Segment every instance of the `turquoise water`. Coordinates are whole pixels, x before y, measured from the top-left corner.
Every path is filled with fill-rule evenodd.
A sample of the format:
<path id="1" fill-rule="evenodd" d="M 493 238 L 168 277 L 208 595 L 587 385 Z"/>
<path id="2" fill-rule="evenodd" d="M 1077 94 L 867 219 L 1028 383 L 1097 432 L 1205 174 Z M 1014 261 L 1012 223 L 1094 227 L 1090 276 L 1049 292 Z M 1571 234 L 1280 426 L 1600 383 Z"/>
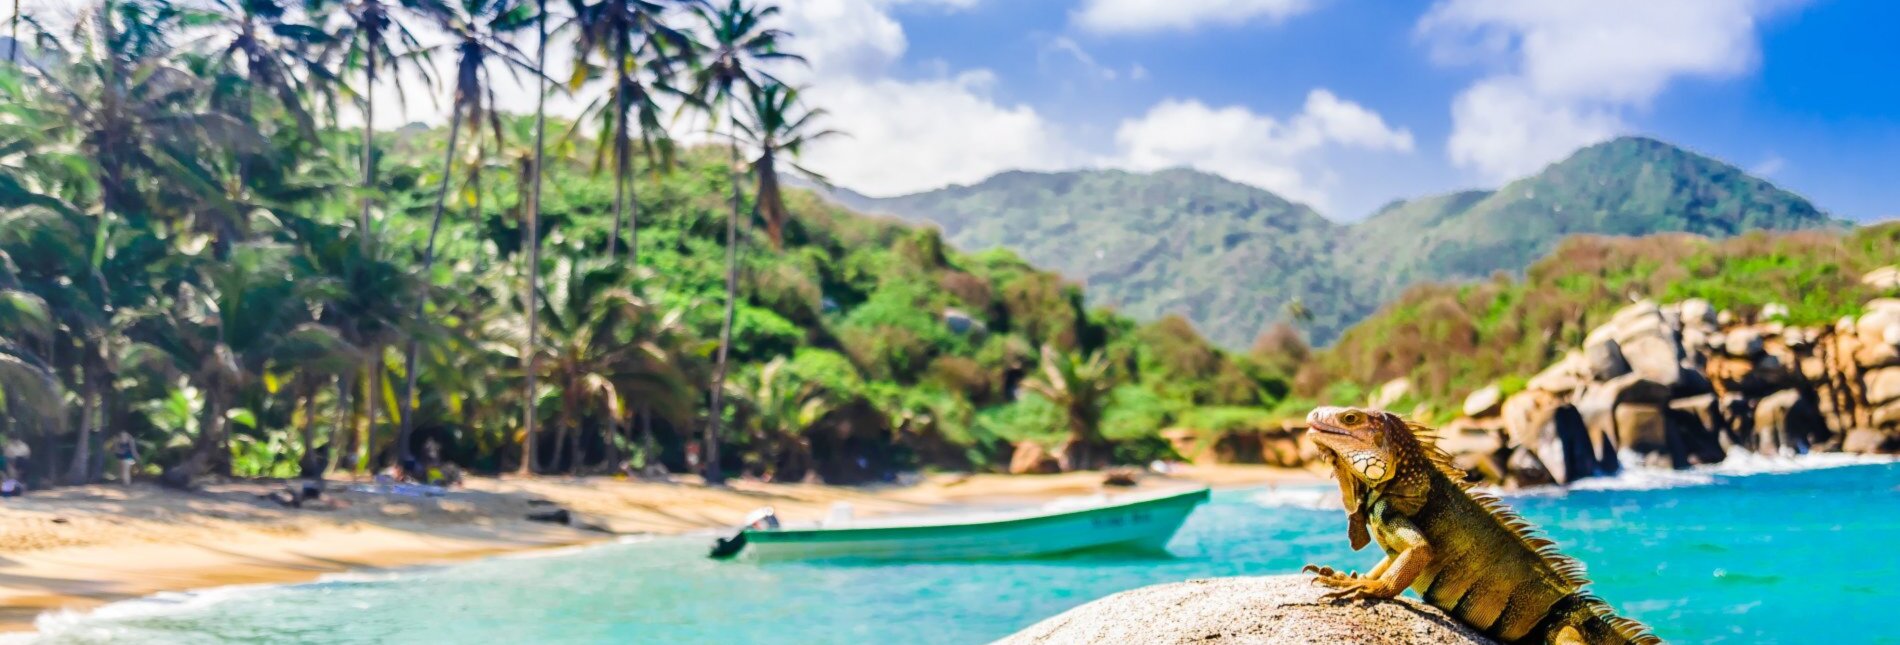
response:
<path id="1" fill-rule="evenodd" d="M 1163 558 L 1105 556 L 1022 562 L 887 565 L 718 563 L 703 559 L 704 539 L 672 538 L 625 543 L 528 558 L 501 559 L 445 568 L 347 576 L 311 584 L 215 590 L 116 604 L 87 615 L 44 616 L 39 641 L 58 643 L 127 642 L 150 643 L 698 643 L 980 643 L 1003 636 L 1070 607 L 1122 589 L 1199 577 L 1288 573 L 1311 561 L 1364 569 L 1377 560 L 1373 550 L 1351 553 L 1328 486 L 1221 492 L 1192 516 Z M 1893 581 L 1900 578 L 1900 557 L 1892 552 L 1900 527 L 1900 465 L 1888 463 L 1750 476 L 1649 474 L 1598 484 L 1612 489 L 1510 497 L 1511 503 L 1589 566 L 1598 593 L 1674 642 L 1900 642 Z"/>

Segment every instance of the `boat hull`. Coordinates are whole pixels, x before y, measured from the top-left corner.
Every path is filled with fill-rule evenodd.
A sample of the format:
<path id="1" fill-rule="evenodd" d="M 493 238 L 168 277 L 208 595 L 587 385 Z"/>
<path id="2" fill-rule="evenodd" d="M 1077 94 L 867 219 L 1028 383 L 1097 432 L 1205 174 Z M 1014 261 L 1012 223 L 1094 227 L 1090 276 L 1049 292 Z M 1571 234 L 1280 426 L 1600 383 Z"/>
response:
<path id="1" fill-rule="evenodd" d="M 1210 496 L 1205 488 L 1194 491 L 1110 505 L 990 521 L 909 526 L 888 526 L 849 528 L 749 530 L 745 535 L 747 544 L 743 557 L 760 561 L 824 559 L 897 560 L 961 560 L 1035 557 L 1098 549 L 1161 552 L 1190 513 Z"/>

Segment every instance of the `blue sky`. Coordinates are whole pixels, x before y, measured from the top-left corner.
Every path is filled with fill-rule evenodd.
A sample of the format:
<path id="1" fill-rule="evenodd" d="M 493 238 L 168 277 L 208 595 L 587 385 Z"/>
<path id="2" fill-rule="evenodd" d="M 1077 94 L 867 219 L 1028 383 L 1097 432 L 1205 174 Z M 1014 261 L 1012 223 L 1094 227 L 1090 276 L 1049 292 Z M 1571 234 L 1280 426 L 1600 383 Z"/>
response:
<path id="1" fill-rule="evenodd" d="M 812 151 L 811 165 L 843 185 L 872 194 L 891 194 L 975 180 L 1011 168 L 1196 166 L 1309 202 L 1334 219 L 1357 219 L 1391 199 L 1476 187 L 1494 187 L 1555 161 L 1579 146 L 1621 134 L 1647 134 L 1732 162 L 1809 197 L 1836 216 L 1867 220 L 1900 216 L 1900 57 L 1900 3 L 1871 0 L 1595 0 L 1587 1 L 1453 0 L 1422 2 L 1335 0 L 786 0 L 786 20 L 814 65 L 798 79 L 813 85 L 808 95 L 854 136 Z"/>

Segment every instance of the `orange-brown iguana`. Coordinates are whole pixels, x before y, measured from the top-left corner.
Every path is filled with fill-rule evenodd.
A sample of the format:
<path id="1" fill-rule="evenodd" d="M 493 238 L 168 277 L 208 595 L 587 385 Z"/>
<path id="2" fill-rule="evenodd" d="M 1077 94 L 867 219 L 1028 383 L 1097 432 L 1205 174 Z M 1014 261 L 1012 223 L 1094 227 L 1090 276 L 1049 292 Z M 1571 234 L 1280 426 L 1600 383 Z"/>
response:
<path id="1" fill-rule="evenodd" d="M 1418 427 L 1389 412 L 1324 406 L 1308 414 L 1308 433 L 1333 465 L 1348 516 L 1350 545 L 1357 551 L 1374 538 L 1388 555 L 1366 575 L 1337 572 L 1329 567 L 1308 565 L 1304 570 L 1318 574 L 1317 582 L 1338 589 L 1326 595 L 1333 599 L 1391 599 L 1409 588 L 1430 604 L 1501 641 L 1517 643 L 1660 643 L 1659 639 L 1638 621 L 1615 615 L 1606 602 L 1586 592 L 1582 564 L 1557 553 L 1554 545 L 1494 497 L 1466 489 L 1461 473 Z"/>

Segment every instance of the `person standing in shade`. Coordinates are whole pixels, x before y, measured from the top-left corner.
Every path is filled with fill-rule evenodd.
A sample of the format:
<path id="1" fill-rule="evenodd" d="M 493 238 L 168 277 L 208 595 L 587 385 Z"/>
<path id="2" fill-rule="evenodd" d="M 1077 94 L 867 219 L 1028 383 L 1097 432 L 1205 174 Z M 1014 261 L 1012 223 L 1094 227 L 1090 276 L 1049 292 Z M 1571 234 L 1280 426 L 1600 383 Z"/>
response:
<path id="1" fill-rule="evenodd" d="M 9 477 L 21 481 L 25 481 L 29 471 L 31 452 L 30 446 L 16 436 L 8 440 L 3 449 Z"/>
<path id="2" fill-rule="evenodd" d="M 128 432 L 121 432 L 113 442 L 111 448 L 119 463 L 119 479 L 122 485 L 129 486 L 132 482 L 132 472 L 138 460 L 137 444 Z"/>

